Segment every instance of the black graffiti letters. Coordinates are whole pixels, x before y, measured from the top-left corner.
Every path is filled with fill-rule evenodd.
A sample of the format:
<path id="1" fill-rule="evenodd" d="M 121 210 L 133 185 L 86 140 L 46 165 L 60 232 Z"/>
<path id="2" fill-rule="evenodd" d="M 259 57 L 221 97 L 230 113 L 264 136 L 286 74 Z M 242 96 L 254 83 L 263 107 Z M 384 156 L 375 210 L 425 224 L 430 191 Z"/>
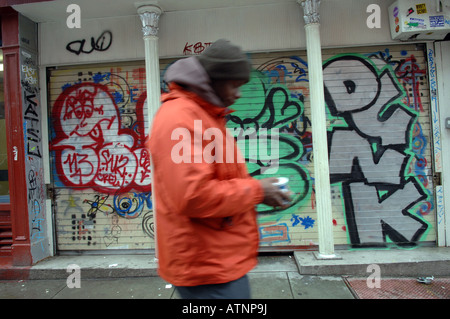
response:
<path id="1" fill-rule="evenodd" d="M 24 99 L 27 103 L 27 107 L 25 111 L 24 118 L 27 122 L 26 138 L 27 142 L 27 155 L 31 155 L 40 158 L 42 157 L 40 150 L 41 134 L 39 129 L 40 125 L 39 117 L 37 109 L 38 105 L 36 101 L 36 94 L 28 94 L 24 90 Z"/>
<path id="2" fill-rule="evenodd" d="M 89 47 L 85 47 L 86 43 L 86 39 L 72 41 L 66 45 L 66 49 L 74 54 L 79 55 L 82 53 L 89 54 L 94 51 L 98 51 L 100 52 L 105 51 L 109 49 L 112 43 L 112 33 L 109 31 L 105 31 L 96 39 L 93 37 L 91 37 L 90 49 Z"/>

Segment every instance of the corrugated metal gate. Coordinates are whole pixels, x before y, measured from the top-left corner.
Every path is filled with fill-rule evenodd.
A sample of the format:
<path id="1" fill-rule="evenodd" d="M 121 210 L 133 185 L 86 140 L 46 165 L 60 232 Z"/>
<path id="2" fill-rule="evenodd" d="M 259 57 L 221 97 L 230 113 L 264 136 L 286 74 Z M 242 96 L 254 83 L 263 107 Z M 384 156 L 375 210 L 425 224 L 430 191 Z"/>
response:
<path id="1" fill-rule="evenodd" d="M 422 46 L 402 45 L 398 46 L 323 50 L 324 77 L 328 110 L 330 169 L 332 185 L 333 220 L 335 244 L 362 247 L 383 247 L 390 244 L 402 246 L 420 242 L 435 241 L 435 203 L 432 191 L 430 108 L 425 56 Z M 143 147 L 148 132 L 145 120 L 145 71 L 143 62 L 57 68 L 49 72 L 49 97 L 51 109 L 51 140 L 57 248 L 61 251 L 120 249 L 154 249 L 153 218 L 148 155 Z M 228 123 L 231 132 L 236 136 L 248 162 L 249 171 L 257 178 L 268 175 L 289 177 L 291 188 L 295 193 L 292 205 L 283 211 L 275 211 L 263 205 L 258 206 L 261 250 L 292 250 L 318 245 L 312 144 L 306 51 L 251 54 L 254 71 L 250 82 L 242 88 L 242 98 L 232 107 L 237 111 L 231 114 Z M 161 60 L 162 74 L 172 60 Z"/>
<path id="2" fill-rule="evenodd" d="M 145 90 L 145 69 L 139 62 L 109 66 L 87 66 L 52 70 L 50 75 L 49 94 L 52 108 L 51 113 L 51 138 L 54 196 L 57 246 L 59 250 L 139 249 L 146 248 L 153 248 L 153 219 L 150 195 L 150 166 L 149 157 L 143 146 L 147 133 L 144 112 L 145 108 L 142 94 Z"/>

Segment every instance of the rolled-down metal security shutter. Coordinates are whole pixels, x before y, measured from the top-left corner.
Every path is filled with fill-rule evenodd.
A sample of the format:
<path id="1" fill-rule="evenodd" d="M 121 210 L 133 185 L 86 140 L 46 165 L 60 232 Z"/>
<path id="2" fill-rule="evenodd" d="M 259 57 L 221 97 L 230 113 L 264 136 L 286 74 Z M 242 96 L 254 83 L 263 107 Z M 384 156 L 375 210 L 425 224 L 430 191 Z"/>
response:
<path id="1" fill-rule="evenodd" d="M 410 246 L 419 243 L 435 241 L 436 212 L 432 183 L 430 116 L 430 102 L 424 49 L 419 44 L 323 50 L 324 76 L 328 121 L 330 171 L 331 175 L 334 237 L 335 244 L 350 247 Z M 57 246 L 60 251 L 122 249 L 154 249 L 153 217 L 148 156 L 143 146 L 148 133 L 145 111 L 145 70 L 143 62 L 59 68 L 50 70 L 49 85 L 53 179 Z M 280 251 L 313 248 L 318 244 L 318 223 L 315 202 L 314 179 L 314 160 L 312 145 L 309 95 L 307 58 L 304 51 L 249 54 L 253 67 L 252 78 L 241 90 L 242 96 L 234 106 L 228 121 L 229 131 L 235 135 L 251 174 L 257 178 L 276 176 L 289 177 L 293 200 L 287 209 L 275 210 L 263 205 L 257 206 L 261 251 Z M 162 75 L 172 60 L 160 60 Z"/>
<path id="2" fill-rule="evenodd" d="M 432 181 L 432 139 L 430 119 L 430 104 L 426 58 L 423 45 L 406 45 L 336 49 L 323 50 L 325 100 L 327 108 L 329 156 L 334 237 L 335 244 L 343 248 L 390 247 L 411 247 L 436 240 L 436 212 Z M 294 193 L 292 205 L 288 209 L 274 211 L 262 205 L 258 207 L 261 244 L 263 250 L 299 249 L 318 245 L 318 223 L 315 202 L 314 175 L 314 161 L 322 160 L 313 156 L 310 115 L 309 90 L 306 52 L 285 52 L 287 53 L 251 54 L 253 68 L 258 71 L 246 86 L 229 123 L 229 127 L 256 128 L 261 133 L 243 142 L 250 150 L 246 152 L 250 168 L 259 179 L 262 171 L 269 172 L 271 166 L 279 166 L 274 176 L 284 176 L 290 178 L 290 188 Z M 266 152 L 265 143 L 259 143 L 266 135 L 277 136 L 278 148 L 272 156 Z"/>
<path id="3" fill-rule="evenodd" d="M 50 139 L 54 204 L 55 224 L 57 248 L 61 251 L 73 250 L 144 249 L 154 248 L 153 216 L 151 196 L 150 166 L 149 155 L 143 146 L 148 134 L 145 98 L 145 66 L 141 62 L 137 63 L 69 67 L 50 70 L 49 97 L 51 105 L 51 141 Z"/>

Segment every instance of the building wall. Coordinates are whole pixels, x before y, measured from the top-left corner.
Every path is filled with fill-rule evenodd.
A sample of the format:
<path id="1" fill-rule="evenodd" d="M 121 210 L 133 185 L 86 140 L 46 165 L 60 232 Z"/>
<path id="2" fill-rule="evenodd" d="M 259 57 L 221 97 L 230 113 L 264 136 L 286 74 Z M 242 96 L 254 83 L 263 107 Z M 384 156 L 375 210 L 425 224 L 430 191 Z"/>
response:
<path id="1" fill-rule="evenodd" d="M 173 12 L 166 12 L 160 17 L 159 32 L 159 56 L 163 58 L 180 56 L 191 53 L 201 50 L 200 44 L 212 42 L 220 38 L 226 38 L 240 45 L 248 52 L 257 52 L 305 49 L 306 45 L 302 7 L 294 2 L 284 4 L 262 5 L 250 7 L 227 8 Z M 110 61 L 144 60 L 144 44 L 142 40 L 141 23 L 138 15 L 95 19 L 84 19 L 81 11 L 81 28 L 68 28 L 65 21 L 40 23 L 40 65 L 51 66 L 65 64 L 96 63 Z M 321 17 L 321 39 L 323 47 L 340 47 L 395 43 L 390 37 L 387 7 L 387 1 L 379 0 L 353 0 L 351 1 L 327 1 L 322 3 L 320 11 Z M 366 11 L 369 4 L 378 4 L 380 8 L 380 28 L 369 29 L 366 22 L 369 15 Z M 95 49 L 91 46 L 92 41 L 97 44 Z"/>
<path id="2" fill-rule="evenodd" d="M 46 186 L 44 182 L 44 163 L 42 138 L 43 134 L 42 124 L 43 116 L 46 116 L 41 109 L 39 85 L 38 62 L 37 42 L 36 38 L 37 34 L 37 25 L 30 20 L 22 16 L 19 16 L 19 23 L 20 27 L 19 32 L 21 46 L 20 51 L 20 74 L 22 94 L 22 106 L 24 137 L 25 161 L 25 171 L 27 191 L 31 254 L 33 261 L 38 261 L 52 254 L 51 235 L 51 215 L 47 214 L 46 200 L 47 194 Z"/>

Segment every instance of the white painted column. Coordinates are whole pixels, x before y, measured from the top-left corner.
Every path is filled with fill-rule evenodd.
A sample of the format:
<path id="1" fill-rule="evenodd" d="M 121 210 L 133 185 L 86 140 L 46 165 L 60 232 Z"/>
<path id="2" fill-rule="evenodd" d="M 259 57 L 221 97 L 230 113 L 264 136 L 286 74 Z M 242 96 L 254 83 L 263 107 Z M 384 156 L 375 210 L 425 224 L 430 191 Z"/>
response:
<path id="1" fill-rule="evenodd" d="M 142 22 L 142 29 L 145 46 L 145 57 L 146 79 L 147 101 L 149 124 L 150 128 L 153 121 L 153 118 L 160 105 L 160 78 L 159 55 L 158 43 L 159 19 L 162 13 L 162 9 L 155 4 L 145 4 L 136 8 Z"/>
<path id="2" fill-rule="evenodd" d="M 310 95 L 311 119 L 314 160 L 314 172 L 316 200 L 319 241 L 319 253 L 315 256 L 322 259 L 333 259 L 337 257 L 334 251 L 334 245 L 331 201 L 330 180 L 328 154 L 325 103 L 324 94 L 320 32 L 320 19 L 319 12 L 320 0 L 297 0 L 298 3 L 302 5 L 304 13 L 308 67 Z"/>
<path id="3" fill-rule="evenodd" d="M 145 58 L 146 80 L 148 123 L 148 127 L 146 127 L 147 133 L 150 134 L 151 129 L 154 117 L 160 105 L 160 97 L 161 93 L 160 86 L 160 77 L 159 54 L 158 43 L 159 19 L 163 11 L 157 4 L 153 2 L 149 4 L 136 4 L 138 14 L 139 14 L 142 24 L 143 39 L 145 44 Z M 157 239 L 156 235 L 157 231 L 156 215 L 157 211 L 154 193 L 155 195 L 155 185 L 152 183 L 152 202 L 154 226 L 155 252 L 155 261 L 157 262 L 158 258 Z M 151 181 L 154 182 L 153 173 L 153 163 L 151 160 Z"/>

